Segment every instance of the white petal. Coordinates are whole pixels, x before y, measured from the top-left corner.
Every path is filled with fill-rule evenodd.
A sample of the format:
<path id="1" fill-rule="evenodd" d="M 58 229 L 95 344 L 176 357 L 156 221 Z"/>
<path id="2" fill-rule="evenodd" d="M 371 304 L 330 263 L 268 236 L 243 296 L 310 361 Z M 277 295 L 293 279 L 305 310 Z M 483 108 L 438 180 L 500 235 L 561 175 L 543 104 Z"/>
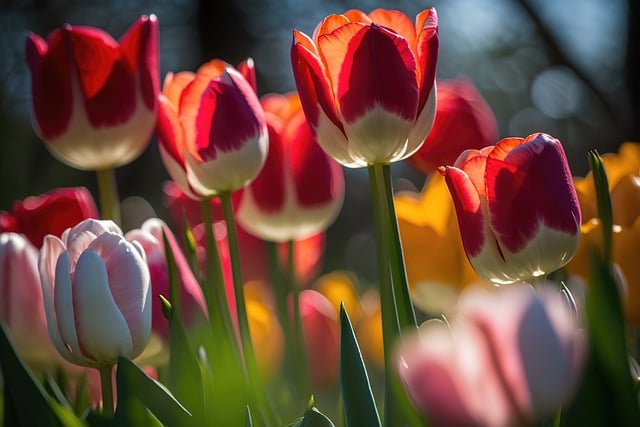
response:
<path id="1" fill-rule="evenodd" d="M 56 265 L 56 269 L 54 291 L 54 309 L 57 322 L 57 327 L 67 350 L 66 353 L 62 352 L 60 353 L 74 363 L 83 363 L 83 356 L 79 346 L 74 314 L 70 262 L 69 252 L 65 251 L 59 257 Z"/>
<path id="2" fill-rule="evenodd" d="M 110 290 L 108 280 L 106 268 L 100 256 L 94 251 L 90 249 L 82 254 L 77 263 L 74 278 L 74 299 L 78 328 L 78 335 L 83 351 L 98 363 L 115 363 L 118 356 L 129 356 L 132 349 L 132 341 L 126 321 L 115 302 Z"/>
<path id="3" fill-rule="evenodd" d="M 436 84 L 434 81 L 434 85 L 425 105 L 419 114 L 414 125 L 409 135 L 406 153 L 402 157 L 403 159 L 408 157 L 415 153 L 422 145 L 425 139 L 431 131 L 435 118 L 437 101 L 436 88 Z"/>

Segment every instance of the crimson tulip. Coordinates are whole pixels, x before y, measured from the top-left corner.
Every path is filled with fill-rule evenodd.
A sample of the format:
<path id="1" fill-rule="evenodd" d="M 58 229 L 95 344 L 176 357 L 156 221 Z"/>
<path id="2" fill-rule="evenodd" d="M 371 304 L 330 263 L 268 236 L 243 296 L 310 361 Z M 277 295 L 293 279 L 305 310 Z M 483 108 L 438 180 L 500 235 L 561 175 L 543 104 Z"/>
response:
<path id="1" fill-rule="evenodd" d="M 507 138 L 480 150 L 467 150 L 460 155 L 453 166 L 444 167 L 440 169 L 445 178 L 455 205 L 461 235 L 466 255 L 480 277 L 494 283 L 507 283 L 539 277 L 559 269 L 569 262 L 576 250 L 580 234 L 581 212 L 567 159 L 560 141 L 546 134 L 539 133 L 523 138 Z"/>
<path id="2" fill-rule="evenodd" d="M 44 237 L 49 234 L 60 237 L 65 230 L 88 218 L 98 219 L 100 217 L 90 192 L 85 187 L 72 187 L 70 188 L 58 188 L 41 195 L 29 197 L 22 201 L 15 201 L 11 212 L 0 212 L 0 232 L 14 232 L 24 234 L 36 248 L 41 248 Z"/>
<path id="3" fill-rule="evenodd" d="M 539 286 L 536 291 L 526 283 L 489 289 L 471 287 L 464 291 L 458 304 L 458 314 L 447 324 L 438 320 L 428 322 L 421 327 L 419 335 L 400 342 L 396 354 L 396 366 L 407 395 L 416 407 L 434 426 L 481 426 L 502 427 L 518 425 L 535 425 L 553 415 L 560 406 L 569 403 L 579 382 L 586 355 L 586 335 L 575 313 L 557 287 Z"/>
<path id="4" fill-rule="evenodd" d="M 128 242 L 115 222 L 88 219 L 65 231 L 61 238 L 50 235 L 45 237 L 38 261 L 40 277 L 50 339 L 58 351 L 67 360 L 78 365 L 98 368 L 115 364 L 119 356 L 134 358 L 143 351 L 150 337 L 151 329 L 151 295 L 150 276 L 142 246 L 136 242 Z"/>
<path id="5" fill-rule="evenodd" d="M 432 129 L 420 149 L 413 155 L 407 158 L 407 162 L 425 174 L 429 174 L 437 170 L 439 166 L 452 164 L 464 149 L 480 149 L 489 145 L 493 145 L 498 138 L 498 130 L 495 117 L 490 107 L 471 81 L 462 78 L 453 80 L 439 80 L 437 87 L 437 104 L 435 120 Z"/>
<path id="6" fill-rule="evenodd" d="M 117 41 L 99 28 L 66 25 L 50 34 L 46 41 L 35 34 L 29 34 L 26 44 L 26 54 L 32 77 L 31 83 L 33 99 L 33 126 L 52 154 L 65 163 L 76 168 L 88 170 L 107 170 L 129 163 L 139 156 L 148 145 L 156 122 L 157 95 L 159 88 L 158 27 L 157 17 L 152 15 L 139 18 L 127 32 Z"/>
<path id="7" fill-rule="evenodd" d="M 411 155 L 421 146 L 433 123 L 436 103 L 435 79 L 438 50 L 438 22 L 435 9 L 428 9 L 417 15 L 415 24 L 400 11 L 377 9 L 367 15 L 359 10 L 350 10 L 342 14 L 332 14 L 318 24 L 312 37 L 294 29 L 291 57 L 294 75 L 303 108 L 317 142 L 332 157 L 347 167 L 365 167 L 372 164 L 399 161 Z"/>
<path id="8" fill-rule="evenodd" d="M 297 94 L 293 93 L 286 95 L 269 94 L 261 100 L 266 116 L 269 132 L 269 151 L 265 164 L 256 179 L 243 191 L 237 214 L 239 224 L 250 233 L 265 240 L 279 242 L 302 239 L 323 231 L 332 223 L 341 208 L 344 195 L 344 180 L 342 168 L 317 145 L 306 122 Z"/>
<path id="9" fill-rule="evenodd" d="M 184 72 L 167 74 L 159 100 L 157 135 L 162 159 L 169 174 L 186 195 L 197 200 L 240 189 L 256 177 L 266 158 L 268 147 L 268 134 L 264 113 L 254 89 L 249 81 L 255 80 L 253 63 L 250 59 L 238 68 L 244 69 L 245 76 L 230 65 L 220 60 L 213 60 L 200 67 L 196 73 Z"/>

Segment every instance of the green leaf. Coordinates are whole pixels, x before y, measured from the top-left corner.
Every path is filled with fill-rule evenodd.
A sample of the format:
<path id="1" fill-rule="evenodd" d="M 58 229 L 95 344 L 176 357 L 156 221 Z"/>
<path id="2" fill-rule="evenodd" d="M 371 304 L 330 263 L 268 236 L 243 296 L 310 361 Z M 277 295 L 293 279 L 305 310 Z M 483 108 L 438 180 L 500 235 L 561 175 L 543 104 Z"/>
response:
<path id="1" fill-rule="evenodd" d="M 332 421 L 327 417 L 316 409 L 313 405 L 313 395 L 309 402 L 309 404 L 303 416 L 287 426 L 288 427 L 335 427 Z M 366 424 L 361 424 L 361 426 L 365 426 L 370 427 Z"/>
<path id="2" fill-rule="evenodd" d="M 340 382 L 344 406 L 346 425 L 354 427 L 359 426 L 382 426 L 377 410 L 364 363 L 350 320 L 343 304 L 341 304 L 340 313 L 341 329 L 340 352 Z"/>
<path id="3" fill-rule="evenodd" d="M 61 421 L 51 405 L 52 400 L 41 385 L 35 378 L 29 367 L 24 364 L 15 351 L 4 325 L 0 325 L 0 368 L 2 372 L 4 383 L 4 426 L 71 426 L 75 424 L 66 424 Z"/>
<path id="4" fill-rule="evenodd" d="M 605 168 L 601 158 L 595 150 L 588 153 L 589 162 L 595 187 L 598 213 L 602 226 L 603 236 L 603 243 L 602 256 L 607 264 L 611 258 L 611 248 L 613 221 L 612 203 L 610 198 L 608 180 Z"/>
<path id="5" fill-rule="evenodd" d="M 251 413 L 249 406 L 247 406 L 246 411 L 246 418 L 245 427 L 253 427 L 253 423 Z"/>
<path id="6" fill-rule="evenodd" d="M 115 419 L 117 425 L 139 425 L 144 426 L 148 425 L 150 419 L 146 412 L 146 408 L 160 420 L 163 424 L 179 426 L 184 425 L 185 415 L 192 415 L 174 397 L 163 385 L 148 376 L 130 360 L 124 357 L 119 357 L 116 378 L 118 394 L 118 405 L 116 410 Z M 146 421 L 148 424 L 139 424 Z"/>

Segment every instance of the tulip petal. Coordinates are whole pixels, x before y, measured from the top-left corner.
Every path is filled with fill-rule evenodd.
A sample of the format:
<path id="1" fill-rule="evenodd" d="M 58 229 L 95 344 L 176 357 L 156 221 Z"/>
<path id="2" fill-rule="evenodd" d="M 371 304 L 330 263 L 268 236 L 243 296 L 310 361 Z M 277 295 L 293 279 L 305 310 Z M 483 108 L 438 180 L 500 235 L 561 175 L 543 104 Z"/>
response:
<path id="1" fill-rule="evenodd" d="M 55 275 L 55 282 L 53 292 L 53 307 L 58 331 L 62 339 L 64 350 L 60 351 L 64 357 L 77 363 L 82 363 L 86 355 L 82 350 L 79 342 L 79 338 L 75 320 L 75 309 L 73 301 L 73 295 L 70 259 L 68 252 L 64 251 L 57 260 Z"/>
<path id="2" fill-rule="evenodd" d="M 99 255 L 93 249 L 88 249 L 80 257 L 76 266 L 73 282 L 74 291 L 73 296 L 73 304 L 78 330 L 78 337 L 80 346 L 84 355 L 89 358 L 104 363 L 114 363 L 120 355 L 130 355 L 132 348 L 132 338 L 125 318 L 118 307 L 110 290 L 107 270 L 105 264 Z"/>
<path id="3" fill-rule="evenodd" d="M 412 43 L 416 37 L 416 29 L 413 22 L 403 13 L 397 10 L 389 10 L 378 8 L 369 13 L 369 18 L 378 25 L 389 29 L 405 38 L 410 43 Z"/>
<path id="4" fill-rule="evenodd" d="M 138 354 L 146 344 L 149 338 L 148 332 L 151 327 L 150 298 L 150 278 L 144 252 L 139 243 L 132 243 L 125 240 L 123 236 L 109 233 L 104 233 L 96 238 L 92 243 L 91 248 L 100 258 L 104 265 L 110 293 L 130 332 L 130 340 L 132 347 L 127 354 L 132 357 Z"/>
<path id="5" fill-rule="evenodd" d="M 243 199 L 250 196 L 254 198 L 260 210 L 267 214 L 276 213 L 282 210 L 285 204 L 287 185 L 285 176 L 286 164 L 283 143 L 281 136 L 281 132 L 278 131 L 269 123 L 269 148 L 266 161 L 260 172 L 249 188 L 243 194 Z"/>
<path id="6" fill-rule="evenodd" d="M 438 27 L 438 20 L 436 10 L 432 8 L 422 12 L 417 16 L 416 21 L 418 32 L 416 44 L 418 72 L 418 85 L 420 89 L 420 96 L 418 106 L 419 113 L 424 109 L 430 94 L 435 91 L 436 71 L 436 66 L 439 50 Z"/>

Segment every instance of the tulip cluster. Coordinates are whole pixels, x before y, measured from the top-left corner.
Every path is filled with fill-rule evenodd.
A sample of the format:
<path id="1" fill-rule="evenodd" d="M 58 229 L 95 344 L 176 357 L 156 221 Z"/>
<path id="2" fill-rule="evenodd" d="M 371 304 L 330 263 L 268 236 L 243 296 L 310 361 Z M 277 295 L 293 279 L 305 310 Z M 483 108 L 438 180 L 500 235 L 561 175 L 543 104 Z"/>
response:
<path id="1" fill-rule="evenodd" d="M 418 415 L 434 426 L 522 426 L 553 421 L 555 425 L 572 425 L 580 408 L 591 405 L 614 422 L 640 420 L 637 389 L 633 383 L 618 296 L 631 331 L 640 324 L 639 282 L 633 263 L 638 249 L 640 145 L 624 144 L 617 155 L 604 156 L 614 220 L 611 260 L 619 267 L 619 295 L 608 265 L 599 266 L 586 253 L 600 242 L 603 180 L 573 179 L 561 141 L 544 133 L 498 140 L 496 119 L 478 91 L 469 80 L 436 81 L 439 36 L 436 9 L 420 11 L 414 22 L 400 11 L 377 9 L 368 14 L 354 9 L 322 19 L 310 36 L 294 29 L 290 54 L 297 93 L 257 95 L 255 64 L 250 58 L 235 67 L 221 59 L 212 59 L 194 71 L 168 72 L 159 89 L 158 22 L 154 15 L 140 17 L 118 41 L 98 28 L 65 25 L 45 38 L 29 33 L 25 51 L 31 73 L 33 128 L 54 156 L 74 168 L 97 171 L 101 215 L 86 187 L 59 188 L 15 203 L 10 211 L 0 211 L 0 360 L 4 425 L 278 425 L 307 408 L 302 418 L 290 425 L 334 425 L 307 400 L 310 394 L 329 399 L 347 425 L 381 426 L 377 402 L 384 402 L 384 425 L 414 425 Z M 323 272 L 326 232 L 339 215 L 346 194 L 342 167 L 367 168 L 373 203 L 378 275 L 370 284 L 348 271 Z M 154 131 L 160 156 L 171 179 L 162 188 L 171 226 L 155 216 L 124 232 L 118 222 L 118 201 L 112 169 L 134 161 L 145 150 Z M 421 193 L 394 193 L 389 164 L 405 159 L 427 176 Z M 572 298 L 569 284 L 549 275 L 562 268 L 585 277 L 591 274 L 585 298 Z M 82 386 L 77 376 L 86 375 L 89 400 Z M 42 388 L 32 369 L 47 379 Z"/>

